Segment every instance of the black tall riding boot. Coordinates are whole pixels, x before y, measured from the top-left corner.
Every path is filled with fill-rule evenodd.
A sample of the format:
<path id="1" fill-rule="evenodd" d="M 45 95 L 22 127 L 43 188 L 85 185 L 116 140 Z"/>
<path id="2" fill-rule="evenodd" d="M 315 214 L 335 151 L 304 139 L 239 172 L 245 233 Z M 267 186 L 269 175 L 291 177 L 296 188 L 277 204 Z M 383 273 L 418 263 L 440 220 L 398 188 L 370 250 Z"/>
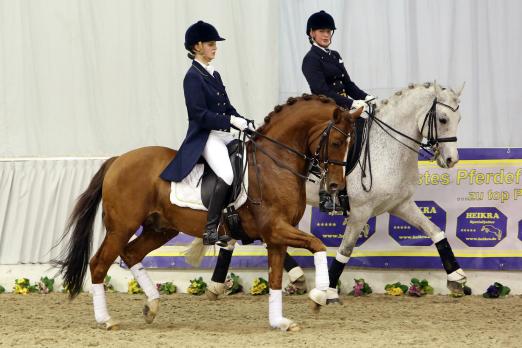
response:
<path id="1" fill-rule="evenodd" d="M 217 230 L 222 214 L 224 208 L 227 202 L 231 186 L 226 184 L 222 179 L 218 177 L 217 180 L 212 197 L 211 197 L 208 209 L 208 217 L 207 222 L 203 236 L 203 245 L 211 245 L 216 244 L 220 246 L 226 246 L 228 242 L 231 238 L 226 235 L 219 236 Z"/>

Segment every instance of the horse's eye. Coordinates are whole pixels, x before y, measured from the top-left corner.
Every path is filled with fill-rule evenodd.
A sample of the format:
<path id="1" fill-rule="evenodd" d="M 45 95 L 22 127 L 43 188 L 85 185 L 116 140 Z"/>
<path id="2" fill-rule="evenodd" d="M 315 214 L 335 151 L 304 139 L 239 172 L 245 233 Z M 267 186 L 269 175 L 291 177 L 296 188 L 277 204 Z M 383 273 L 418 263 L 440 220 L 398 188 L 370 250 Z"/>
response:
<path id="1" fill-rule="evenodd" d="M 331 144 L 335 147 L 340 147 L 341 145 L 342 144 L 338 141 L 335 141 Z"/>
<path id="2" fill-rule="evenodd" d="M 439 122 L 442 124 L 446 124 L 447 123 L 447 119 L 443 118 L 439 119 Z"/>

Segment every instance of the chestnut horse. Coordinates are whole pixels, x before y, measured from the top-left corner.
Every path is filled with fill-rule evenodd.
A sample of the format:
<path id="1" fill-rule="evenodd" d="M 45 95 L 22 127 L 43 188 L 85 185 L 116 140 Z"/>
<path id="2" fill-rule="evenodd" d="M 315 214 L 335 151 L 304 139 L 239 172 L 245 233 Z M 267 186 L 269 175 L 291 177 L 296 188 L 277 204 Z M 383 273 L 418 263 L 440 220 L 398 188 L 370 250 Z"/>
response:
<path id="1" fill-rule="evenodd" d="M 319 162 L 327 189 L 332 193 L 345 187 L 344 161 L 348 148 L 348 138 L 356 118 L 360 116 L 362 108 L 353 113 L 337 107 L 333 100 L 320 96 L 304 95 L 298 98 L 290 98 L 286 105 L 277 107 L 265 119 L 265 124 L 259 128 L 252 141 L 247 143 L 249 177 L 248 200 L 238 211 L 245 232 L 251 239 L 261 239 L 267 244 L 270 294 L 269 303 L 269 322 L 272 327 L 291 331 L 299 329 L 297 324 L 283 317 L 281 291 L 283 260 L 288 246 L 309 249 L 314 255 L 316 270 L 316 288 L 310 292 L 311 299 L 318 305 L 325 305 L 328 276 L 325 246 L 319 239 L 295 228 L 304 213 L 306 201 L 305 181 L 311 162 Z M 73 231 L 63 255 L 55 262 L 63 276 L 65 286 L 73 299 L 81 290 L 90 255 L 94 220 L 99 203 L 103 201 L 103 222 L 107 232 L 103 242 L 89 263 L 93 288 L 93 303 L 96 321 L 108 329 L 117 328 L 118 322 L 109 315 L 106 303 L 103 282 L 109 268 L 118 256 L 128 265 L 148 298 L 144 310 L 145 320 L 150 324 L 159 310 L 159 294 L 141 264 L 141 260 L 151 251 L 159 247 L 182 231 L 186 234 L 201 238 L 207 218 L 207 212 L 177 206 L 169 203 L 170 183 L 160 179 L 159 175 L 176 154 L 174 150 L 163 147 L 144 147 L 107 160 L 95 175 L 86 191 L 80 196 L 70 217 L 66 234 Z M 143 231 L 139 237 L 128 243 L 141 224 Z"/>

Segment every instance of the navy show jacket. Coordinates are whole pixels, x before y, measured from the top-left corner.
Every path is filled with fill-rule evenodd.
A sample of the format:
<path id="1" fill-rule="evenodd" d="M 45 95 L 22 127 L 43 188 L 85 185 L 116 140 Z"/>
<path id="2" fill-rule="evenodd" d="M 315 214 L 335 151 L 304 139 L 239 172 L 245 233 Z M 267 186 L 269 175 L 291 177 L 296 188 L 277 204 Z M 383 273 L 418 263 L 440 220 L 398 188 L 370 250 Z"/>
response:
<path id="1" fill-rule="evenodd" d="M 312 94 L 323 95 L 330 97 L 340 106 L 349 109 L 354 99 L 360 99 L 364 100 L 367 95 L 367 93 L 360 89 L 351 79 L 338 52 L 330 49 L 328 53 L 313 44 L 310 50 L 305 56 L 302 65 L 302 71 L 309 85 Z"/>
<path id="2" fill-rule="evenodd" d="M 230 115 L 242 117 L 230 103 L 225 87 L 218 72 L 215 71 L 213 77 L 199 62 L 193 61 L 192 65 L 186 73 L 183 84 L 186 104 L 188 113 L 189 125 L 186 136 L 175 157 L 164 170 L 160 176 L 163 180 L 179 182 L 189 174 L 193 168 L 200 160 L 202 154 L 211 130 L 215 130 L 230 131 Z"/>

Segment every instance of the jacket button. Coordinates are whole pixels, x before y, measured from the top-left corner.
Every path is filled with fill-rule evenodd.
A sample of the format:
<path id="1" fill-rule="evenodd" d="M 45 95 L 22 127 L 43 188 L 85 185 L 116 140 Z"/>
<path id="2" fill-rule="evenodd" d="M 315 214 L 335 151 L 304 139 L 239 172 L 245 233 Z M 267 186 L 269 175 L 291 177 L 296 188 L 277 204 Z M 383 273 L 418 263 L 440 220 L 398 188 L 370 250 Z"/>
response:
<path id="1" fill-rule="evenodd" d="M 217 95 L 220 95 L 219 91 L 218 93 L 217 91 Z"/>
<path id="2" fill-rule="evenodd" d="M 344 77 L 344 74 L 340 75 L 343 77 Z"/>

